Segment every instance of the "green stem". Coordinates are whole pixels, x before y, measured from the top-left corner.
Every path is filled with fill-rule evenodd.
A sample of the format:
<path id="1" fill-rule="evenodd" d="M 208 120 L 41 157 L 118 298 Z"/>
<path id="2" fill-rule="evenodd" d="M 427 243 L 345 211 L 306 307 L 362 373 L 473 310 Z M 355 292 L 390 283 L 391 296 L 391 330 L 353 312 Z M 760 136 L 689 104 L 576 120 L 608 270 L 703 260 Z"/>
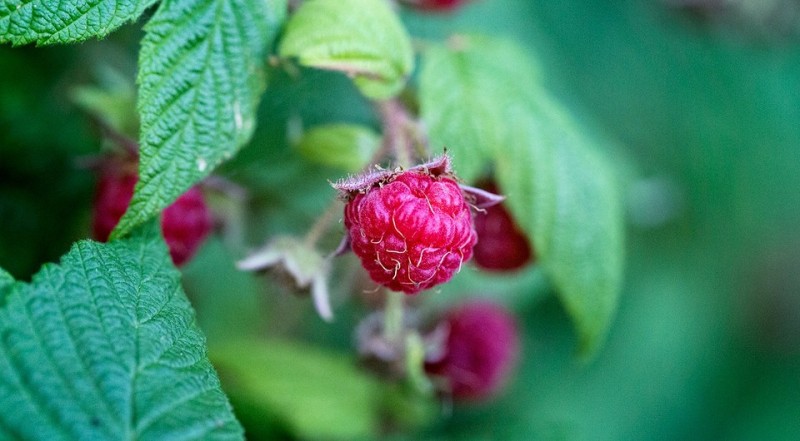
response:
<path id="1" fill-rule="evenodd" d="M 384 336 L 387 341 L 402 343 L 403 328 L 404 300 L 405 294 L 387 289 L 384 308 Z"/>
<path id="2" fill-rule="evenodd" d="M 403 168 L 410 168 L 413 164 L 414 157 L 413 147 L 408 136 L 407 128 L 409 117 L 405 108 L 396 98 L 378 103 L 378 107 L 383 126 L 384 143 L 393 154 L 399 166 Z"/>

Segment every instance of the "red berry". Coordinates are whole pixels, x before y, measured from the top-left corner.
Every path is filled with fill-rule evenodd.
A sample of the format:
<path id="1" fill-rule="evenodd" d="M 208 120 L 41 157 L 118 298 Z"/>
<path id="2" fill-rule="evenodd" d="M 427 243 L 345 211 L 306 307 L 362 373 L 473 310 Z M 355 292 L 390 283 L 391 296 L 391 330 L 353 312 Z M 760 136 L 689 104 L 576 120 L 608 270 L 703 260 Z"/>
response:
<path id="1" fill-rule="evenodd" d="M 474 249 L 474 261 L 482 269 L 493 271 L 507 271 L 520 268 L 533 259 L 532 250 L 528 239 L 516 224 L 504 205 L 500 203 L 486 208 L 486 212 L 475 214 L 475 228 L 478 235 L 478 241 Z M 492 182 L 485 182 L 479 187 L 493 193 L 498 193 L 497 185 Z"/>
<path id="2" fill-rule="evenodd" d="M 518 331 L 513 316 L 503 308 L 487 301 L 472 301 L 448 312 L 443 320 L 448 332 L 443 353 L 440 359 L 426 362 L 425 369 L 430 374 L 442 377 L 446 380 L 452 397 L 457 400 L 478 400 L 490 397 L 502 387 L 518 357 L 519 351 Z"/>
<path id="3" fill-rule="evenodd" d="M 194 254 L 213 228 L 213 219 L 200 190 L 194 187 L 182 195 L 172 204 L 164 210 L 161 222 L 162 231 L 174 263 L 179 266 L 188 261 Z M 97 185 L 93 209 L 92 228 L 93 237 L 99 241 L 107 241 L 110 234 L 125 212 L 132 198 L 138 177 L 134 170 L 115 164 L 110 164 L 102 169 Z"/>
<path id="4" fill-rule="evenodd" d="M 112 164 L 101 169 L 97 184 L 93 206 L 92 227 L 92 235 L 94 239 L 103 242 L 107 241 L 111 232 L 125 212 L 133 196 L 135 184 L 138 178 L 134 170 L 126 170 L 122 167 Z"/>
<path id="5" fill-rule="evenodd" d="M 476 236 L 469 207 L 459 186 L 449 174 L 435 174 L 424 168 L 389 175 L 383 180 L 371 184 L 351 198 L 345 207 L 344 223 L 349 235 L 352 249 L 359 258 L 372 280 L 393 290 L 414 294 L 447 281 L 459 270 L 463 262 L 471 257 Z"/>
<path id="6" fill-rule="evenodd" d="M 450 11 L 455 9 L 462 5 L 467 0 L 402 0 L 402 2 L 413 8 L 426 11 Z"/>
<path id="7" fill-rule="evenodd" d="M 194 255 L 213 228 L 213 218 L 206 204 L 202 191 L 198 187 L 193 187 L 183 194 L 163 211 L 161 222 L 162 231 L 173 261 L 178 266 L 184 264 Z"/>

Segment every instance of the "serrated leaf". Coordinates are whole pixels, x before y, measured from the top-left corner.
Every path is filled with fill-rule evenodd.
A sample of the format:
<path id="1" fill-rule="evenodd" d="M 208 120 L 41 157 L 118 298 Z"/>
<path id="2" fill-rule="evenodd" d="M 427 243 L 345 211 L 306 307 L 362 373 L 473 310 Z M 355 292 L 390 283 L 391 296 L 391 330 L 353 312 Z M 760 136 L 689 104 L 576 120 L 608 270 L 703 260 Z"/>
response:
<path id="1" fill-rule="evenodd" d="M 300 7 L 287 24 L 286 30 L 279 47 L 279 54 L 284 57 L 296 57 L 302 65 L 345 72 L 353 78 L 356 85 L 366 97 L 374 99 L 387 99 L 398 94 L 404 86 L 413 68 L 413 52 L 409 36 L 386 0 L 308 0 Z"/>
<path id="2" fill-rule="evenodd" d="M 374 434 L 377 427 L 380 409 L 379 404 L 380 383 L 359 371 L 350 358 L 310 347 L 275 340 L 265 341 L 235 341 L 211 350 L 212 359 L 219 368 L 225 389 L 235 401 L 260 409 L 261 413 L 275 415 L 285 423 L 297 437 L 308 439 L 345 439 L 364 438 Z"/>
<path id="3" fill-rule="evenodd" d="M 469 36 L 450 41 L 449 46 L 434 46 L 424 54 L 420 88 L 421 116 L 428 126 L 431 142 L 444 144 L 453 152 L 454 168 L 468 182 L 485 173 L 486 162 L 495 163 L 495 176 L 518 223 L 533 241 L 537 256 L 578 330 L 581 353 L 591 355 L 603 341 L 617 306 L 623 267 L 623 219 L 618 184 L 611 169 L 580 128 L 537 82 L 538 71 L 525 52 L 512 43 L 483 37 Z"/>
<path id="4" fill-rule="evenodd" d="M 32 43 L 43 44 L 74 43 L 97 37 L 103 37 L 125 23 L 136 20 L 156 0 L 91 0 L 79 2 L 67 2 L 59 0 L 3 0 L 0 9 L 0 43 L 10 43 L 17 45 Z"/>
<path id="5" fill-rule="evenodd" d="M 575 124 L 557 105 L 542 98 L 538 103 L 548 108 L 532 120 L 528 111 L 516 118 L 510 117 L 508 122 L 516 124 L 518 139 L 509 143 L 504 153 L 496 158 L 498 182 L 508 196 L 507 203 L 521 226 L 532 239 L 541 263 L 555 287 L 578 332 L 580 353 L 586 357 L 591 356 L 602 343 L 616 311 L 622 279 L 624 226 L 620 192 L 611 167 L 593 148 Z"/>
<path id="6" fill-rule="evenodd" d="M 141 440 L 242 439 L 242 432 L 220 387 L 218 378 L 206 355 L 204 338 L 196 325 L 193 312 L 181 288 L 179 272 L 173 267 L 156 225 L 149 225 L 145 230 L 127 240 L 104 244 L 88 241 L 77 242 L 59 265 L 47 264 L 28 284 L 15 282 L 0 312 L 0 422 L 0 439 L 53 440 L 81 439 L 104 440 L 133 439 Z"/>
<path id="7" fill-rule="evenodd" d="M 380 146 L 382 137 L 368 127 L 352 124 L 328 124 L 314 127 L 304 133 L 296 145 L 297 150 L 305 157 L 319 164 L 338 168 L 350 172 L 356 172 L 364 168 L 370 159 Z"/>
<path id="8" fill-rule="evenodd" d="M 484 172 L 487 161 L 493 157 L 493 153 L 507 141 L 509 125 L 504 119 L 504 114 L 509 104 L 525 100 L 529 93 L 525 85 L 536 70 L 522 49 L 506 40 L 471 35 L 454 37 L 445 45 L 433 45 L 424 52 L 421 64 L 420 81 L 420 100 L 421 118 L 426 123 L 431 145 L 434 149 L 447 148 L 453 159 L 454 168 L 462 179 L 471 183 Z"/>
<path id="9" fill-rule="evenodd" d="M 154 216 L 197 182 L 210 174 L 218 165 L 238 151 L 250 138 L 254 129 L 256 108 L 265 86 L 264 66 L 267 49 L 284 18 L 287 0 L 165 0 L 145 27 L 146 32 L 140 53 L 138 81 L 140 85 L 138 107 L 141 121 L 139 179 L 129 208 L 111 237 L 120 237 Z"/>

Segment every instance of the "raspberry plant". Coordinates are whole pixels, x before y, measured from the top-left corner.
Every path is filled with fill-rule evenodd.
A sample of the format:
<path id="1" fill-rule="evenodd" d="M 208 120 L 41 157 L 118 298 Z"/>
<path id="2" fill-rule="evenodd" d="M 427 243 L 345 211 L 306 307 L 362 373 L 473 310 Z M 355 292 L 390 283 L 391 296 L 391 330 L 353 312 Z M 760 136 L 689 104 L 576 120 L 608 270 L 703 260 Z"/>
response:
<path id="1" fill-rule="evenodd" d="M 95 1 L 78 5 L 46 0 L 7 2 L 0 14 L 0 42 L 14 45 L 95 44 L 119 28 L 143 27 L 134 88 L 123 79 L 82 88 L 72 99 L 89 114 L 103 149 L 136 148 L 139 175 L 123 173 L 120 181 L 101 175 L 94 234 L 109 243 L 91 242 L 88 224 L 59 263 L 47 263 L 29 284 L 0 272 L 0 410 L 0 437 L 32 439 L 242 439 L 243 431 L 234 411 L 251 433 L 288 431 L 302 438 L 358 438 L 392 429 L 414 430 L 442 416 L 435 404 L 436 377 L 448 377 L 453 397 L 489 398 L 507 372 L 518 345 L 510 317 L 489 307 L 487 327 L 469 328 L 461 341 L 462 315 L 449 315 L 452 351 L 435 363 L 436 335 L 425 333 L 418 316 L 436 310 L 435 298 L 455 295 L 448 282 L 466 268 L 477 238 L 473 219 L 504 197 L 465 185 L 492 172 L 506 195 L 506 206 L 536 249 L 537 262 L 525 271 L 545 284 L 520 276 L 518 293 L 554 291 L 577 331 L 578 353 L 587 360 L 599 351 L 614 316 L 621 284 L 623 232 L 619 183 L 603 150 L 546 87 L 530 51 L 509 37 L 457 33 L 439 39 L 413 40 L 396 3 L 388 0 L 231 0 Z M 298 313 L 283 314 L 288 293 L 311 295 L 318 314 L 328 321 L 362 303 L 373 315 L 342 314 L 350 330 L 359 329 L 358 348 L 373 370 L 355 368 L 344 353 L 311 348 L 285 337 L 298 325 Z M 210 202 L 223 221 L 219 236 L 208 241 L 209 257 L 185 269 L 188 301 L 163 239 L 178 266 L 187 261 L 211 224 L 198 189 L 200 184 L 217 194 Z M 312 114 L 297 87 L 318 82 L 323 94 L 341 98 L 332 111 Z M 275 306 L 269 317 L 286 321 L 283 331 L 259 317 L 259 302 Z M 472 384 L 456 374 L 461 369 L 479 369 L 480 384 Z M 461 2 L 420 2 L 424 9 L 451 8 Z M 360 107 L 362 115 L 343 118 L 350 102 Z M 261 285 L 269 287 L 261 300 L 239 295 L 258 292 Z M 267 272 L 259 278 L 233 269 L 235 259 L 240 269 Z M 459 301 L 481 293 L 458 290 Z M 214 296 L 192 295 L 215 287 Z M 274 99 L 283 89 L 290 101 Z M 178 237 L 192 242 L 179 250 Z M 342 255 L 351 249 L 359 260 Z M 473 364 L 472 356 L 490 358 Z M 209 333 L 208 346 L 199 328 Z"/>

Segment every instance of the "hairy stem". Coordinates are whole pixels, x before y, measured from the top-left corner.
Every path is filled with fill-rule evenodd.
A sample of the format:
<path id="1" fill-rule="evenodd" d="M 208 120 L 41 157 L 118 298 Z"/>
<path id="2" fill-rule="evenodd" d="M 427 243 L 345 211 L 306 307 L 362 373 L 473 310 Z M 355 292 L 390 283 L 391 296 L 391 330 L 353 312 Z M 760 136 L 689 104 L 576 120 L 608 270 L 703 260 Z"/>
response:
<path id="1" fill-rule="evenodd" d="M 383 142 L 387 150 L 392 152 L 398 165 L 403 168 L 410 168 L 413 164 L 415 155 L 412 140 L 409 136 L 408 129 L 411 120 L 405 107 L 396 98 L 391 100 L 383 101 L 378 104 L 378 108 L 383 126 Z"/>

